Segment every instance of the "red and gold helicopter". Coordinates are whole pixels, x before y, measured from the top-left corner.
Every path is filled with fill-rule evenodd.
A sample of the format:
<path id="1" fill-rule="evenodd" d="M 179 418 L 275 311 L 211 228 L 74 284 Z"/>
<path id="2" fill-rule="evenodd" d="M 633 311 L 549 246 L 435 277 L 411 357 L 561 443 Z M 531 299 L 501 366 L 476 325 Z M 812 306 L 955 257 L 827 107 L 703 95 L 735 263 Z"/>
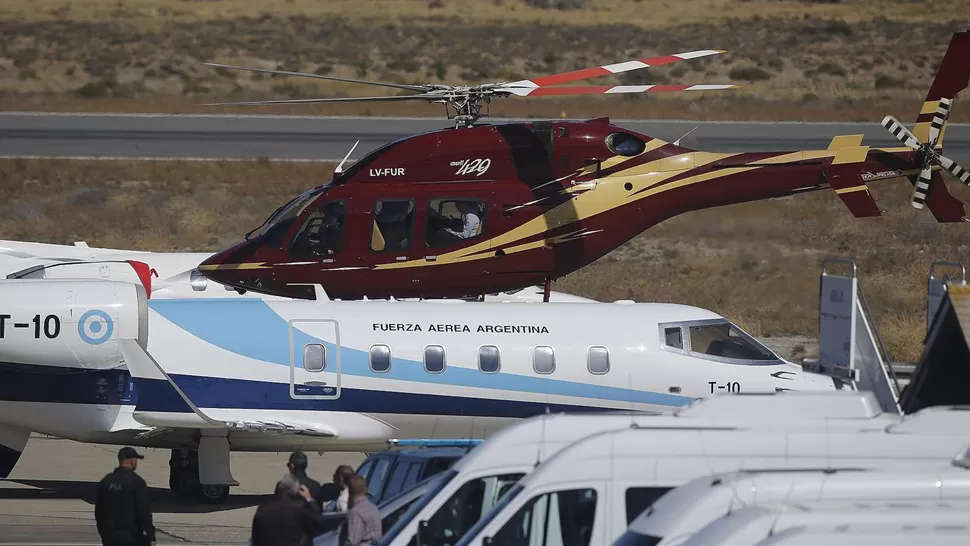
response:
<path id="1" fill-rule="evenodd" d="M 206 277 L 238 289 L 313 300 L 318 284 L 333 298 L 472 297 L 544 283 L 548 294 L 549 282 L 589 264 L 659 222 L 687 211 L 795 194 L 831 187 L 857 218 L 881 215 L 866 185 L 871 180 L 907 176 L 915 186 L 913 206 L 927 206 L 939 222 L 968 221 L 963 202 L 951 196 L 940 177 L 941 167 L 970 184 L 970 174 L 940 153 L 952 98 L 969 84 L 970 31 L 954 34 L 911 133 L 889 115 L 882 124 L 904 144 L 900 147 L 873 150 L 862 144 L 862 135 L 836 135 L 827 149 L 760 153 L 717 153 L 694 150 L 613 125 L 605 118 L 577 121 L 536 121 L 528 123 L 476 124 L 493 97 L 728 89 L 731 85 L 548 87 L 583 79 L 723 52 L 708 50 L 627 62 L 515 82 L 462 87 L 379 83 L 300 73 L 217 65 L 213 66 L 385 86 L 415 92 L 411 95 L 250 102 L 233 104 L 424 100 L 443 103 L 457 126 L 403 138 L 380 147 L 344 170 L 350 152 L 335 170 L 332 182 L 310 189 L 281 207 L 241 242 L 209 258 L 199 268 Z"/>

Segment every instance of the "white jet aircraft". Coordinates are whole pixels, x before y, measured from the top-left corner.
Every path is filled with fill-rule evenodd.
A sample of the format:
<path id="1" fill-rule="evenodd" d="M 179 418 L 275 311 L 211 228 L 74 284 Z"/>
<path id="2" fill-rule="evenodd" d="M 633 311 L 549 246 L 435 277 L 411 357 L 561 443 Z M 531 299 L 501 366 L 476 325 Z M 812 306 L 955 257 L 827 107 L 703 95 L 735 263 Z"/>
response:
<path id="1" fill-rule="evenodd" d="M 801 367 L 783 360 L 720 315 L 694 307 L 666 304 L 558 304 L 439 302 L 326 301 L 323 292 L 317 301 L 243 297 L 221 290 L 222 298 L 149 298 L 142 284 L 95 279 L 21 279 L 1 281 L 0 412 L 8 467 L 32 430 L 82 441 L 198 450 L 198 475 L 208 500 L 222 500 L 235 483 L 229 471 L 229 450 L 374 450 L 395 438 L 483 438 L 511 420 L 549 411 L 644 410 L 675 407 L 714 393 L 837 388 L 831 377 L 803 373 Z M 173 491 L 184 476 L 172 475 Z"/>

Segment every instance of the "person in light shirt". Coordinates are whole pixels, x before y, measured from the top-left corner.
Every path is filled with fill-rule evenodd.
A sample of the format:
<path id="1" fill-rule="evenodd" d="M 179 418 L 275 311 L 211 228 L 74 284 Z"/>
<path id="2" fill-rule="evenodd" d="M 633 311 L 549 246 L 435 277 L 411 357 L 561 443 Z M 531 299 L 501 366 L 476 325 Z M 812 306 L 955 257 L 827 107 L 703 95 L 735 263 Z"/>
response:
<path id="1" fill-rule="evenodd" d="M 457 201 L 457 207 L 461 215 L 463 226 L 461 231 L 458 231 L 446 228 L 446 231 L 461 239 L 468 239 L 477 236 L 481 222 L 481 219 L 475 203 L 467 201 Z"/>

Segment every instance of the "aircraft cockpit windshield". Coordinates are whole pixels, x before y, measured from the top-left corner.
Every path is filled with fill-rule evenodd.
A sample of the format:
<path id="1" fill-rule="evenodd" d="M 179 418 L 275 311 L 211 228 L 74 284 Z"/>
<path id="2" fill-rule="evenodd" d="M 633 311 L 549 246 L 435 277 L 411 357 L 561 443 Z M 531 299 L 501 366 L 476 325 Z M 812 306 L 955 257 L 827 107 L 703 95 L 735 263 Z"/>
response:
<path id="1" fill-rule="evenodd" d="M 725 319 L 712 319 L 660 324 L 661 349 L 668 351 L 686 354 L 698 358 L 721 361 L 728 363 L 754 365 L 774 365 L 780 362 L 779 357 L 736 325 Z"/>
<path id="2" fill-rule="evenodd" d="M 277 244 L 292 223 L 314 199 L 326 190 L 325 186 L 311 189 L 298 196 L 279 208 L 260 226 L 246 235 L 246 240 L 268 234 L 270 239 L 277 239 Z"/>

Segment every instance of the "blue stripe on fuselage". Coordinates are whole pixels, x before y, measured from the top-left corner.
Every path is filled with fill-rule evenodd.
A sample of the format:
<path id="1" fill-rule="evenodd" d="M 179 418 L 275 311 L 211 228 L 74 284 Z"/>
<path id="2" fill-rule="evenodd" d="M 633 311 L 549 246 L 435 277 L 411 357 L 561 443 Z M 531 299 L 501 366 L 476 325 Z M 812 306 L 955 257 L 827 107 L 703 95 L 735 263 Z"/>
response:
<path id="1" fill-rule="evenodd" d="M 283 366 L 290 366 L 289 324 L 264 301 L 256 299 L 185 299 L 181 300 L 148 300 L 151 309 L 184 331 L 221 349 L 253 359 Z M 685 405 L 691 401 L 689 397 L 623 388 L 506 373 L 485 374 L 476 369 L 448 366 L 443 373 L 432 374 L 425 372 L 422 362 L 394 357 L 390 371 L 378 374 L 370 370 L 368 352 L 348 347 L 341 347 L 341 373 L 345 375 L 401 380 L 431 385 L 470 387 L 520 393 L 530 393 L 566 396 L 589 399 L 671 406 Z M 315 343 L 324 344 L 333 352 L 333 345 L 294 328 L 294 347 Z M 210 399 L 217 399 L 219 394 L 201 389 L 191 400 L 200 407 L 210 407 Z M 210 372 L 208 377 L 215 378 L 217 374 Z M 286 399 L 291 400 L 287 390 Z"/>
<path id="2" fill-rule="evenodd" d="M 342 388 L 339 398 L 328 400 L 296 399 L 290 397 L 288 384 L 193 376 L 175 376 L 171 377 L 191 400 L 206 399 L 205 408 L 247 409 L 254 410 L 299 410 L 418 415 L 447 415 L 451 416 L 525 418 L 549 411 L 558 412 L 605 411 L 600 407 L 505 400 L 497 399 Z M 186 407 L 184 402 L 165 380 L 135 379 L 141 395 L 137 410 L 174 413 L 182 413 Z M 151 397 L 148 392 L 160 394 Z"/>

